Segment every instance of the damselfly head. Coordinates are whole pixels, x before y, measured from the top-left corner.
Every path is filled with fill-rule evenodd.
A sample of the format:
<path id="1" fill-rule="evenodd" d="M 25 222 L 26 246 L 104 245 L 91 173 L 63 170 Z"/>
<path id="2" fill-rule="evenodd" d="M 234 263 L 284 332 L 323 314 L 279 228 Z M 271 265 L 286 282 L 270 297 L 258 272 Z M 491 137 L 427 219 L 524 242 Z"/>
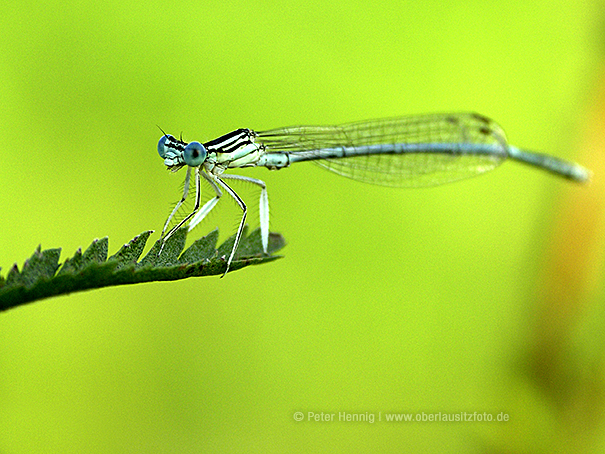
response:
<path id="1" fill-rule="evenodd" d="M 186 148 L 187 144 L 181 140 L 176 139 L 174 136 L 165 134 L 160 139 L 158 143 L 158 154 L 164 159 L 164 163 L 171 171 L 177 171 L 186 164 L 183 156 Z"/>
<path id="2" fill-rule="evenodd" d="M 182 139 L 177 139 L 173 136 L 164 133 L 158 143 L 158 153 L 164 160 L 165 165 L 172 171 L 176 171 L 185 165 L 193 167 L 199 166 L 205 161 L 207 154 L 207 150 L 201 143 L 197 142 L 186 143 Z"/>

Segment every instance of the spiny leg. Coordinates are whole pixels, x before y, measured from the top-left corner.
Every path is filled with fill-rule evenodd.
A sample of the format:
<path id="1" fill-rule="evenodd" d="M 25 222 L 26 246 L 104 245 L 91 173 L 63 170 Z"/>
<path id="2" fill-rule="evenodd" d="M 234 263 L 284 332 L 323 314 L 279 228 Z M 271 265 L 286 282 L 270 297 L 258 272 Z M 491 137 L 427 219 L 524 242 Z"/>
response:
<path id="1" fill-rule="evenodd" d="M 245 176 L 228 174 L 223 174 L 220 178 L 227 179 L 225 178 L 252 183 L 261 187 L 261 193 L 259 203 L 259 211 L 261 234 L 261 239 L 264 253 L 267 254 L 269 233 L 269 211 L 268 196 L 265 182 L 261 180 Z"/>
<path id="2" fill-rule="evenodd" d="M 208 176 L 205 172 L 201 172 L 204 178 L 213 188 L 215 190 L 216 196 L 211 199 L 207 202 L 204 205 L 197 213 L 190 223 L 188 227 L 188 231 L 190 231 L 198 225 L 215 206 L 221 197 L 222 193 L 220 189 L 212 178 Z"/>
<path id="3" fill-rule="evenodd" d="M 199 210 L 201 197 L 200 170 L 198 166 L 195 169 L 196 195 L 195 200 L 195 205 L 192 212 L 190 213 L 164 236 L 162 244 L 158 253 L 160 255 L 165 245 L 167 240 L 195 214 Z M 183 203 L 186 198 L 188 189 L 189 182 L 190 172 L 191 167 L 188 167 L 188 172 L 186 178 L 185 186 L 186 186 L 183 198 L 179 203 L 169 218 L 168 222 L 172 217 L 176 211 L 176 209 Z"/>
<path id="4" fill-rule="evenodd" d="M 162 231 L 161 238 L 164 239 L 164 234 L 171 220 L 175 214 L 187 198 L 188 196 L 190 180 L 191 172 L 191 167 L 187 168 L 186 176 L 184 184 L 184 191 L 181 200 L 177 203 L 175 207 L 167 219 L 167 220 Z"/>
<path id="5" fill-rule="evenodd" d="M 247 215 L 247 209 L 246 205 L 236 192 L 219 177 L 215 176 L 216 181 L 236 202 L 242 210 L 243 214 L 236 235 L 233 247 L 230 255 L 227 261 L 227 266 L 225 271 L 221 277 L 224 277 L 228 271 L 242 236 L 245 223 Z"/>

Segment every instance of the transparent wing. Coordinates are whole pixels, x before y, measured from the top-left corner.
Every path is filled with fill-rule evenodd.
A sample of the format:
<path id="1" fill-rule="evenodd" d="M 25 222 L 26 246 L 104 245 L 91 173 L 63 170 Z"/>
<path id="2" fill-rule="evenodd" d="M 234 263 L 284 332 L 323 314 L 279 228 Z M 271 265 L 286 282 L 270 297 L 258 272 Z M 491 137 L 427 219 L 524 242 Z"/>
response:
<path id="1" fill-rule="evenodd" d="M 258 132 L 258 141 L 264 144 L 268 152 L 289 152 L 291 156 L 317 154 L 307 160 L 313 160 L 323 167 L 338 174 L 361 181 L 388 186 L 405 187 L 433 186 L 470 177 L 492 170 L 506 159 L 508 147 L 504 131 L 492 120 L 474 113 L 446 113 L 384 119 L 330 126 L 296 126 Z M 323 158 L 321 150 L 338 148 L 341 147 L 354 151 L 347 158 Z M 404 144 L 395 151 L 393 144 Z"/>

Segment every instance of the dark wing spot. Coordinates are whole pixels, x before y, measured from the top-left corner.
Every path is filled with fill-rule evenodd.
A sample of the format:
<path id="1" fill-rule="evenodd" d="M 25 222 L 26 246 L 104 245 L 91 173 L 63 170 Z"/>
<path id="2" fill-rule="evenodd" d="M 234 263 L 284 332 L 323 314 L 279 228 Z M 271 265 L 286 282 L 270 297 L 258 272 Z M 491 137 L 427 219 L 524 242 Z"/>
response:
<path id="1" fill-rule="evenodd" d="M 476 113 L 472 113 L 471 116 L 473 118 L 488 125 L 492 123 L 491 119 L 488 118 L 482 115 Z"/>
<path id="2" fill-rule="evenodd" d="M 482 127 L 478 129 L 479 133 L 487 136 L 488 135 L 492 135 L 492 131 L 493 132 L 490 128 Z"/>

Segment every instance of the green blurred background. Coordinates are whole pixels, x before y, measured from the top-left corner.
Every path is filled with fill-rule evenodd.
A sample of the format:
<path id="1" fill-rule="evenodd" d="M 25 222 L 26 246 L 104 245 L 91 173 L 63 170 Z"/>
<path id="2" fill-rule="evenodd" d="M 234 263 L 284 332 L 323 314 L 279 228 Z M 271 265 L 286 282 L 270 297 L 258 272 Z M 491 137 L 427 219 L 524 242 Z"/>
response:
<path id="1" fill-rule="evenodd" d="M 160 128 L 189 140 L 209 140 L 238 127 L 266 129 L 293 124 L 321 124 L 436 111 L 477 111 L 500 121 L 513 144 L 580 161 L 595 170 L 594 183 L 584 188 L 512 162 L 486 176 L 431 189 L 397 190 L 360 184 L 304 163 L 276 173 L 257 168 L 239 172 L 268 182 L 272 229 L 288 239 L 283 260 L 217 277 L 103 289 L 46 300 L 0 314 L 0 453 L 398 452 L 597 452 L 603 449 L 603 321 L 601 276 L 603 233 L 598 141 L 603 65 L 605 6 L 604 1 L 445 1 L 218 2 L 43 2 L 6 0 L 0 7 L 0 130 L 4 139 L 0 170 L 2 202 L 0 257 L 2 273 L 31 255 L 35 247 L 63 247 L 63 259 L 96 237 L 110 236 L 110 254 L 144 229 L 160 230 L 179 193 L 184 173 L 168 174 L 155 150 Z M 510 422 L 309 422 L 308 412 L 388 413 L 393 412 L 474 412 L 509 413 Z M 236 204 L 225 200 L 194 233 L 196 238 L 219 226 L 223 239 L 232 234 L 239 219 Z M 237 188 L 253 208 L 250 223 L 258 226 L 257 189 L 245 185 Z M 306 416 L 301 423 L 293 419 L 298 410 Z"/>

